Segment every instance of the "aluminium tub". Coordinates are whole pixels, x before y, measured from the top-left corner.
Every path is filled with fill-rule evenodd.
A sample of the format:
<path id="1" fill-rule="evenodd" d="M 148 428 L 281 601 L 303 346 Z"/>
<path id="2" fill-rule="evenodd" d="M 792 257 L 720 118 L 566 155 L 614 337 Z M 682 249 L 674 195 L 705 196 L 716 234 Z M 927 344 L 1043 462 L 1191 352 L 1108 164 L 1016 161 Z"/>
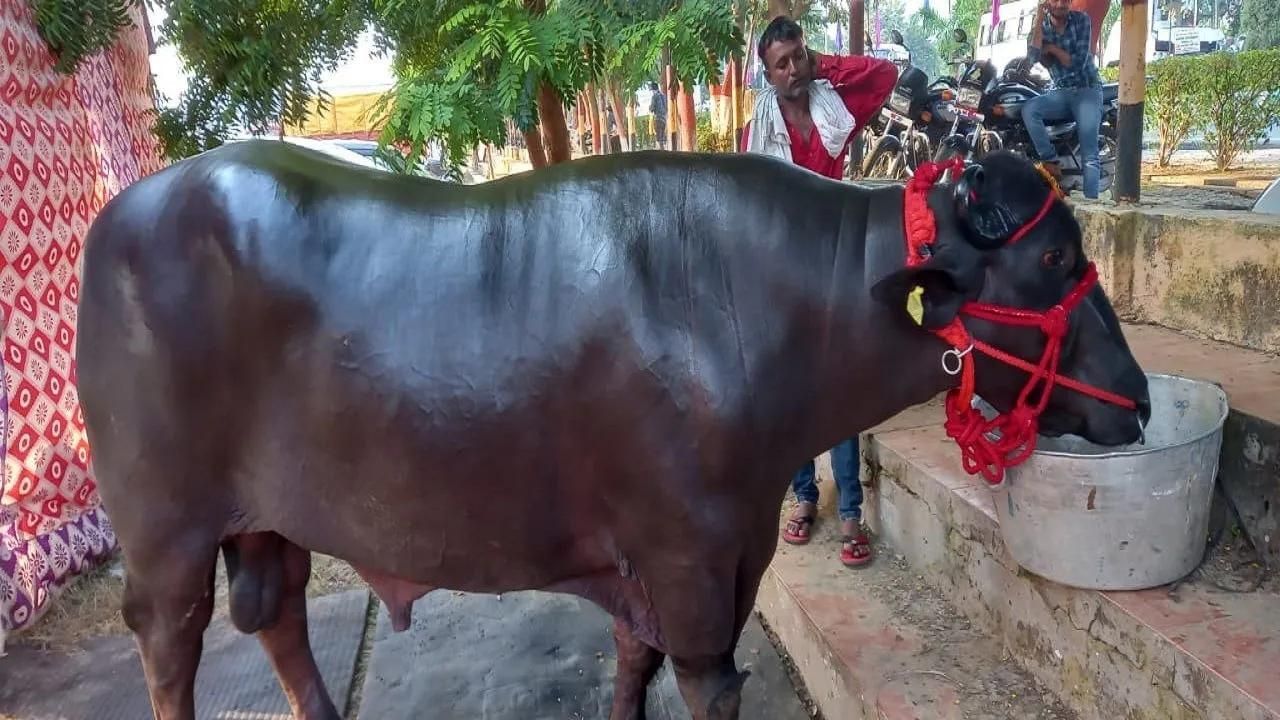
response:
<path id="1" fill-rule="evenodd" d="M 1177 376 L 1148 373 L 1153 416 L 1145 431 L 1145 443 L 1111 448 L 1095 445 L 1075 436 L 1038 439 L 1037 449 L 1025 463 L 1006 471 L 1004 483 L 992 489 L 1002 535 L 1011 556 L 1026 570 L 1064 585 L 1097 590 L 1140 590 L 1173 582 L 1191 572 L 1203 558 L 1228 402 L 1223 389 L 1211 383 Z"/>

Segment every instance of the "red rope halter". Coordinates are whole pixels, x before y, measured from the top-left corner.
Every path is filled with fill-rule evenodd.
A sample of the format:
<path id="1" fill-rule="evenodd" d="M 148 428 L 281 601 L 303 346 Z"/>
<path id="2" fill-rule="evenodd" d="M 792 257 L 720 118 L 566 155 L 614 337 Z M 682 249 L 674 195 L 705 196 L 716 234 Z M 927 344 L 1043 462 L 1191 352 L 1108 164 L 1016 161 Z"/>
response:
<path id="1" fill-rule="evenodd" d="M 959 314 L 1007 325 L 1039 328 L 1048 338 L 1039 363 L 1033 364 L 972 338 L 958 316 L 935 333 L 953 347 L 942 356 L 947 373 L 961 375 L 960 385 L 947 393 L 945 431 L 960 447 L 965 471 L 972 475 L 981 472 L 990 484 L 997 485 L 1003 480 L 1005 469 L 1023 463 L 1035 450 L 1039 416 L 1043 413 L 1055 383 L 1085 395 L 1129 409 L 1136 409 L 1135 401 L 1057 374 L 1062 342 L 1069 327 L 1069 314 L 1080 304 L 1097 282 L 1097 270 L 1091 262 L 1077 285 L 1053 308 L 1040 312 L 966 301 Z M 963 159 L 955 158 L 945 163 L 921 165 L 907 186 L 904 201 L 904 219 L 908 267 L 924 263 L 936 238 L 936 222 L 928 203 L 928 193 L 948 169 L 958 173 L 964 170 Z M 972 405 L 975 383 L 972 349 L 1030 374 L 1012 410 L 989 421 Z M 1050 191 L 1038 213 L 1010 237 L 1009 244 L 1022 239 L 1045 217 L 1061 194 L 1051 182 Z"/>

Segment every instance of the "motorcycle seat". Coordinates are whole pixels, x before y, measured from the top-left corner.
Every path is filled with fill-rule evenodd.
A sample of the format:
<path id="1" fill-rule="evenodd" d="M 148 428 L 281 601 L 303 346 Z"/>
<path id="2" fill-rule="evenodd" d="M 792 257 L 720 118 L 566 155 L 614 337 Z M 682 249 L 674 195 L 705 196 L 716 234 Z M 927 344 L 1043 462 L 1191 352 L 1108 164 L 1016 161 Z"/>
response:
<path id="1" fill-rule="evenodd" d="M 1119 89 L 1119 83 L 1107 83 L 1102 86 L 1102 95 L 1103 103 L 1106 104 L 1114 102 L 1118 99 Z"/>

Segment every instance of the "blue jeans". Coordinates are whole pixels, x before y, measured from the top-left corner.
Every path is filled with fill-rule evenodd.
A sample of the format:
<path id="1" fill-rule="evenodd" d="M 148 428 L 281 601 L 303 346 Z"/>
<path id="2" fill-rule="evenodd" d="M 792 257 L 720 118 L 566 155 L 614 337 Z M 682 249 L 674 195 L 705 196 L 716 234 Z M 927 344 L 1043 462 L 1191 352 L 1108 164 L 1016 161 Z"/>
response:
<path id="1" fill-rule="evenodd" d="M 841 520 L 860 520 L 863 495 L 859 478 L 859 438 L 855 436 L 836 445 L 830 452 L 838 497 L 838 513 Z M 817 503 L 819 498 L 819 491 L 816 482 L 814 461 L 812 459 L 793 476 L 792 487 L 798 501 Z"/>
<path id="2" fill-rule="evenodd" d="M 1096 199 L 1098 195 L 1101 170 L 1099 158 L 1099 136 L 1102 112 L 1102 89 L 1098 87 L 1055 89 L 1027 102 L 1022 111 L 1024 121 L 1037 154 L 1043 162 L 1057 162 L 1057 154 L 1049 138 L 1046 121 L 1057 122 L 1072 119 L 1076 122 L 1083 164 L 1083 191 L 1086 198 Z"/>

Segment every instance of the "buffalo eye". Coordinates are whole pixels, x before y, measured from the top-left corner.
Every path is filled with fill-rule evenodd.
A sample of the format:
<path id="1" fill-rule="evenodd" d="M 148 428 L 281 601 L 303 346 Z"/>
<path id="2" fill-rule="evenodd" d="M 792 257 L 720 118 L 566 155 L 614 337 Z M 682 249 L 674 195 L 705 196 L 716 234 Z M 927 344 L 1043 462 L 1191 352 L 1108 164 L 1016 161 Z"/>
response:
<path id="1" fill-rule="evenodd" d="M 1042 266 L 1048 269 L 1054 269 L 1062 267 L 1064 260 L 1064 254 L 1062 250 L 1056 248 L 1045 252 L 1041 260 Z"/>

